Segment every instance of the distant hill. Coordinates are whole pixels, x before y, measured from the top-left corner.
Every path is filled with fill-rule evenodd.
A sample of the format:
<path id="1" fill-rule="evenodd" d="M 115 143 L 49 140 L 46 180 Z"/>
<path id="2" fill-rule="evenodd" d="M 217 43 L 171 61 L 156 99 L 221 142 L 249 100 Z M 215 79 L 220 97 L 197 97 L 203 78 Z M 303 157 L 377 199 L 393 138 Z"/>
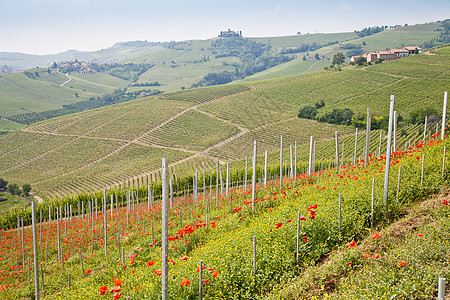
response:
<path id="1" fill-rule="evenodd" d="M 373 116 L 381 119 L 387 117 L 390 94 L 396 95 L 396 108 L 399 112 L 400 125 L 399 146 L 408 142 L 405 138 L 407 133 L 421 134 L 419 128 L 409 125 L 412 112 L 416 113 L 441 106 L 444 91 L 448 89 L 450 77 L 450 48 L 446 47 L 429 54 L 416 55 L 368 67 L 349 67 L 340 71 L 332 70 L 315 72 L 288 77 L 244 83 L 237 83 L 171 92 L 43 121 L 0 137 L 2 148 L 0 155 L 0 177 L 19 184 L 30 183 L 35 191 L 43 197 L 51 198 L 99 189 L 146 177 L 159 178 L 160 159 L 164 155 L 169 161 L 173 175 L 182 176 L 204 168 L 208 170 L 214 169 L 216 159 L 221 163 L 232 162 L 232 166 L 242 165 L 242 159 L 252 155 L 252 142 L 257 139 L 259 151 L 269 150 L 269 161 L 274 162 L 278 160 L 279 136 L 283 135 L 285 148 L 297 141 L 300 161 L 307 159 L 307 145 L 310 135 L 321 141 L 316 160 L 326 162 L 335 129 L 342 135 L 341 141 L 349 145 L 355 139 L 350 134 L 355 131 L 353 126 L 335 125 L 297 117 L 300 107 L 307 105 L 314 105 L 322 100 L 325 105 L 318 109 L 319 115 L 325 115 L 334 109 L 350 108 L 355 113 L 363 114 L 369 106 Z M 374 133 L 371 145 L 374 149 L 378 147 L 378 133 Z M 351 147 L 345 147 L 344 158 L 353 155 Z"/>
<path id="2" fill-rule="evenodd" d="M 167 92 L 186 89 L 195 86 L 218 84 L 236 80 L 244 82 L 289 76 L 321 70 L 331 64 L 332 57 L 339 51 L 347 54 L 351 51 L 361 52 L 398 47 L 402 45 L 419 45 L 429 42 L 440 35 L 443 29 L 442 22 L 438 22 L 385 30 L 359 39 L 354 32 L 326 34 L 308 34 L 282 37 L 248 38 L 244 44 L 223 43 L 217 38 L 206 40 L 190 40 L 178 42 L 159 42 L 135 41 L 118 43 L 109 48 L 93 52 L 81 52 L 73 50 L 58 54 L 41 56 L 16 53 L 0 53 L 0 65 L 9 65 L 16 68 L 33 67 L 26 72 L 38 72 L 40 76 L 27 77 L 22 73 L 3 75 L 0 79 L 0 88 L 3 92 L 0 96 L 0 132 L 15 130 L 26 124 L 60 115 L 98 107 L 118 102 L 84 102 L 93 99 L 97 99 L 120 88 L 127 88 L 128 95 L 139 95 L 143 91 L 153 93 L 157 91 Z M 111 69 L 103 70 L 95 74 L 85 74 L 74 71 L 67 75 L 58 72 L 46 75 L 47 67 L 54 63 L 76 61 L 80 62 L 149 64 L 153 66 L 133 77 L 117 77 Z M 75 105 L 77 109 L 63 109 Z M 134 98 L 127 96 L 120 101 Z M 158 86 L 147 86 L 156 82 Z M 70 82 L 63 85 L 70 78 Z M 34 68 L 40 66 L 45 68 Z"/>

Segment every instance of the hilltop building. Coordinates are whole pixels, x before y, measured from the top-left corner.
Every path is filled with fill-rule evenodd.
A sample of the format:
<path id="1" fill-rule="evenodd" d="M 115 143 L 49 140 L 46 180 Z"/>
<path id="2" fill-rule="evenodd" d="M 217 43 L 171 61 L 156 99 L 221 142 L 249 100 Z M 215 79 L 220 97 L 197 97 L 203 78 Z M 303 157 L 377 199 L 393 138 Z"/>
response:
<path id="1" fill-rule="evenodd" d="M 232 32 L 229 28 L 228 31 L 221 31 L 219 37 L 225 37 L 223 38 L 232 37 L 242 37 L 242 31 L 237 32 L 233 31 Z"/>
<path id="2" fill-rule="evenodd" d="M 420 47 L 414 46 L 405 46 L 399 49 L 392 49 L 384 51 L 380 51 L 365 53 L 361 56 L 367 59 L 367 62 L 374 62 L 380 58 L 384 61 L 389 61 L 394 60 L 411 55 L 417 53 L 422 53 L 422 49 Z M 356 61 L 360 56 L 354 56 L 349 60 L 353 61 Z"/>

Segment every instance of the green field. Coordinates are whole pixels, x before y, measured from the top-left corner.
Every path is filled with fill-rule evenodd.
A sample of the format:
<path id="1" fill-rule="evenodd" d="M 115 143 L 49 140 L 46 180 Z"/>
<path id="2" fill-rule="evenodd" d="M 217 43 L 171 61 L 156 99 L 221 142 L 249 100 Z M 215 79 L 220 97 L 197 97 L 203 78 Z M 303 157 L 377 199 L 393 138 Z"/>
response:
<path id="1" fill-rule="evenodd" d="M 8 200 L 0 202 L 0 214 L 7 211 L 16 209 L 18 210 L 23 208 L 30 204 L 30 200 L 34 199 L 31 197 L 26 198 L 15 195 L 11 195 L 10 193 L 4 192 L 0 192 L 0 198 L 4 198 L 8 199 Z"/>
<path id="2" fill-rule="evenodd" d="M 338 131 L 345 145 L 345 157 L 352 159 L 353 127 L 339 126 L 296 118 L 299 108 L 304 105 L 313 105 L 322 99 L 326 105 L 318 110 L 320 115 L 337 108 L 349 107 L 356 113 L 365 113 L 368 106 L 374 116 L 387 116 L 389 96 L 396 95 L 396 108 L 403 119 L 407 120 L 412 109 L 434 107 L 440 110 L 444 91 L 448 88 L 449 78 L 444 76 L 450 71 L 448 54 L 430 55 L 423 54 L 364 68 L 345 68 L 341 71 L 323 71 L 281 78 L 172 92 L 61 117 L 34 124 L 23 129 L 0 137 L 3 148 L 0 158 L 0 176 L 20 184 L 31 183 L 34 191 L 47 198 L 59 197 L 121 184 L 131 178 L 159 178 L 160 159 L 163 155 L 168 157 L 170 163 L 176 165 L 177 176 L 183 176 L 203 168 L 209 169 L 214 168 L 214 160 L 219 159 L 221 164 L 235 161 L 234 166 L 242 165 L 243 159 L 251 155 L 253 139 L 258 141 L 259 161 L 264 150 L 270 151 L 269 162 L 276 163 L 280 134 L 285 137 L 284 154 L 288 160 L 288 147 L 297 141 L 300 160 L 306 160 L 310 134 L 316 138 L 318 151 L 317 158 L 322 161 L 330 161 L 329 155 L 333 148 L 334 130 Z M 412 139 L 419 134 L 420 127 L 404 127 L 405 135 Z M 374 132 L 371 141 L 371 151 L 378 151 L 378 132 Z M 399 141 L 399 147 L 411 142 L 403 136 Z M 364 152 L 360 145 L 358 155 Z"/>

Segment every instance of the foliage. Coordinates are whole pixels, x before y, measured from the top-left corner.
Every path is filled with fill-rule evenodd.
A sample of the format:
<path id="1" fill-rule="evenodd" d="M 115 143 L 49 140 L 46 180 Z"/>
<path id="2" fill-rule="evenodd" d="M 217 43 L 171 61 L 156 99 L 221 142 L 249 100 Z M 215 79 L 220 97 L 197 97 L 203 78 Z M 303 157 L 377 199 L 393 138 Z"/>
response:
<path id="1" fill-rule="evenodd" d="M 409 122 L 412 124 L 423 124 L 425 121 L 425 117 L 426 117 L 430 118 L 431 116 L 440 117 L 440 114 L 435 107 L 426 107 L 425 109 L 421 108 L 417 108 L 410 111 L 409 116 Z"/>
<path id="2" fill-rule="evenodd" d="M 338 109 L 336 108 L 331 111 L 327 112 L 323 115 L 322 115 L 317 119 L 321 122 L 326 122 L 332 124 L 347 125 L 351 125 L 354 113 L 350 108 L 346 108 Z"/>
<path id="3" fill-rule="evenodd" d="M 344 55 L 342 54 L 344 53 L 339 52 L 337 53 L 333 56 L 332 63 L 334 65 L 340 65 L 344 63 L 345 59 Z"/>
<path id="4" fill-rule="evenodd" d="M 7 185 L 7 192 L 8 192 L 12 195 L 20 195 L 20 190 L 18 185 L 14 183 L 14 184 L 11 183 Z"/>
<path id="5" fill-rule="evenodd" d="M 361 56 L 362 57 L 358 57 L 356 61 L 355 60 L 356 65 L 360 66 L 364 65 L 367 61 L 367 59 L 366 58 Z"/>
<path id="6" fill-rule="evenodd" d="M 378 27 L 380 26 L 374 26 L 376 27 L 371 27 L 365 28 L 359 31 L 356 30 L 354 31 L 356 35 L 360 38 L 371 35 L 378 33 L 384 30 L 384 26 Z"/>
<path id="7" fill-rule="evenodd" d="M 147 71 L 149 69 L 155 65 L 151 64 L 139 64 L 127 63 L 120 66 L 117 66 L 109 73 L 113 76 L 126 80 L 133 82 L 137 81 L 138 80 L 140 75 Z"/>
<path id="8" fill-rule="evenodd" d="M 312 106 L 303 106 L 300 110 L 298 114 L 298 116 L 299 118 L 314 119 L 318 113 L 317 108 L 316 108 Z"/>
<path id="9" fill-rule="evenodd" d="M 5 190 L 6 186 L 7 188 L 8 182 L 6 181 L 2 178 L 0 178 L 0 191 L 1 191 Z"/>
<path id="10" fill-rule="evenodd" d="M 305 43 L 300 45 L 300 46 L 293 48 L 282 48 L 281 50 L 281 54 L 289 54 L 306 52 L 311 51 L 311 52 L 317 50 L 326 46 L 333 45 L 338 43 L 338 41 L 331 41 L 324 44 L 319 44 L 315 42 L 308 44 Z"/>
<path id="11" fill-rule="evenodd" d="M 30 192 L 32 188 L 31 188 L 30 184 L 24 184 L 22 187 L 22 192 L 24 196 L 29 196 Z"/>

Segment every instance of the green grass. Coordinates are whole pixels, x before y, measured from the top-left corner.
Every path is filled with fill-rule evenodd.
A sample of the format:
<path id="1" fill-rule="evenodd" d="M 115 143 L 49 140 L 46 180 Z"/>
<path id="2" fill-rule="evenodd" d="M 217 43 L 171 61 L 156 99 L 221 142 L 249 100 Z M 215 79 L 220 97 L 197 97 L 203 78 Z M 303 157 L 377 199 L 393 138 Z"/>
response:
<path id="1" fill-rule="evenodd" d="M 16 209 L 21 209 L 30 204 L 31 197 L 26 198 L 15 195 L 11 195 L 10 193 L 4 192 L 0 192 L 0 198 L 4 198 L 8 199 L 8 200 L 0 202 L 0 213 Z"/>
<path id="2" fill-rule="evenodd" d="M 9 120 L 5 119 L 0 119 L 0 131 L 15 131 L 25 127 L 25 125 L 13 122 Z"/>

